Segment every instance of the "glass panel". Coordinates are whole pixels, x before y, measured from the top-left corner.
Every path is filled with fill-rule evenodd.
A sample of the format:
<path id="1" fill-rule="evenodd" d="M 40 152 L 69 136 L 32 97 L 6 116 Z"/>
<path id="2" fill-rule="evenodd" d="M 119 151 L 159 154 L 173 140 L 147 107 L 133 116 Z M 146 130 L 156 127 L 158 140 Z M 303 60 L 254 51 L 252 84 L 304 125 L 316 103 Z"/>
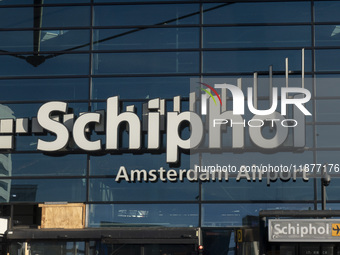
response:
<path id="1" fill-rule="evenodd" d="M 20 5 L 25 4 L 25 5 L 29 4 L 33 4 L 33 0 L 30 2 L 29 2 L 26 0 L 16 0 L 14 4 L 13 1 L 14 0 L 2 0 L 1 2 L 0 0 L 0 5 L 11 5 L 15 4 L 16 5 Z"/>
<path id="2" fill-rule="evenodd" d="M 339 125 L 317 125 L 317 147 L 319 148 L 323 148 L 327 147 L 329 148 L 336 147 L 336 148 L 340 147 L 340 136 L 338 135 L 339 133 Z"/>
<path id="3" fill-rule="evenodd" d="M 63 7 L 42 7 L 42 12 L 41 27 L 45 28 L 48 27 L 67 27 L 86 26 L 90 25 L 90 6 L 65 6 Z M 0 23 L 2 28 L 34 28 L 34 7 L 19 8 L 0 8 Z M 39 11 L 41 9 L 38 7 Z"/>
<path id="4" fill-rule="evenodd" d="M 88 79 L 22 79 L 16 80 L 0 80 L 0 87 L 2 92 L 0 95 L 0 100 L 13 101 L 26 101 L 39 100 L 43 99 L 47 101 L 48 100 L 83 100 L 88 98 L 88 86 L 89 82 Z"/>
<path id="5" fill-rule="evenodd" d="M 221 227 L 250 225 L 251 226 L 257 225 L 259 221 L 258 218 L 260 210 L 310 210 L 314 208 L 313 203 L 307 204 L 259 204 L 254 203 L 250 204 L 202 204 L 202 226 L 207 227 Z"/>
<path id="6" fill-rule="evenodd" d="M 92 83 L 92 91 L 93 99 L 106 99 L 109 97 L 119 95 L 123 99 L 134 99 L 163 98 L 161 99 L 170 98 L 180 95 L 186 97 L 189 95 L 190 85 L 190 77 L 126 77 L 122 78 L 93 78 Z"/>
<path id="7" fill-rule="evenodd" d="M 0 34 L 0 52 L 7 51 L 11 52 L 28 51 L 32 51 L 33 49 L 33 31 L 1 31 Z"/>
<path id="8" fill-rule="evenodd" d="M 270 65 L 273 65 L 275 71 L 285 71 L 285 58 L 289 57 L 289 70 L 297 71 L 301 71 L 301 51 L 287 50 L 274 50 L 266 51 L 260 50 L 258 51 L 207 51 L 203 53 L 203 58 L 204 60 L 203 65 L 205 73 L 234 73 L 247 72 L 268 71 Z M 305 51 L 305 71 L 311 71 L 311 51 Z"/>
<path id="9" fill-rule="evenodd" d="M 69 202 L 80 202 L 85 201 L 86 195 L 86 183 L 85 179 L 38 179 L 16 180 L 2 179 L 0 182 L 0 186 L 2 187 L 0 195 L 0 200 L 3 202 Z"/>
<path id="10" fill-rule="evenodd" d="M 265 177 L 267 173 L 262 176 L 264 176 L 262 181 L 259 181 L 257 176 L 256 181 L 248 181 L 244 178 L 237 182 L 234 178 L 230 178 L 228 182 L 208 182 L 202 184 L 203 194 L 204 200 L 223 200 L 230 201 L 241 200 L 246 201 L 257 200 L 263 201 L 272 200 L 270 201 L 281 200 L 291 201 L 298 200 L 313 200 L 314 196 L 313 192 L 314 188 L 314 183 L 312 178 L 307 182 L 302 181 L 302 175 L 299 174 L 296 181 L 293 181 L 293 174 L 287 173 L 274 173 L 270 174 L 272 181 Z M 279 176 L 283 176 L 285 179 L 291 176 L 289 181 L 281 180 Z M 252 178 L 252 172 L 248 175 Z"/>
<path id="11" fill-rule="evenodd" d="M 253 27 L 210 27 L 204 28 L 203 43 L 205 48 L 244 48 L 267 47 L 295 47 L 293 46 L 302 47 L 311 46 L 311 29 L 307 26 L 255 26 Z"/>
<path id="12" fill-rule="evenodd" d="M 118 155 L 92 156 L 89 158 L 91 159 L 90 172 L 91 175 L 109 175 L 111 176 L 116 175 L 120 167 L 124 166 L 130 169 L 139 169 L 142 165 L 144 169 L 152 169 L 156 168 L 165 167 L 166 158 L 165 154 L 151 154 L 149 153 L 140 155 L 136 154 L 130 154 L 124 153 L 126 154 Z M 183 157 L 186 159 L 185 163 L 188 163 L 188 157 Z M 152 160 L 149 159 L 152 158 Z"/>
<path id="13" fill-rule="evenodd" d="M 184 201 L 188 200 L 195 201 L 199 197 L 198 184 L 196 183 L 190 182 L 186 180 L 182 182 L 178 182 L 176 177 L 176 182 L 168 182 L 170 181 L 163 182 L 159 180 L 155 182 L 145 182 L 142 178 L 141 182 L 135 181 L 129 182 L 122 180 L 119 182 L 115 181 L 116 177 L 108 179 L 90 179 L 90 201 Z M 125 168 L 130 178 L 137 178 L 139 173 L 136 174 L 130 174 L 130 168 Z M 150 172 L 151 169 L 146 168 L 146 172 Z M 144 175 L 144 171 L 140 172 L 142 177 Z M 163 177 L 166 178 L 166 172 Z M 143 170 L 141 169 L 132 169 L 135 170 Z M 142 169 L 145 169 L 144 165 Z"/>
<path id="14" fill-rule="evenodd" d="M 338 109 L 340 108 L 340 100 L 333 100 L 327 99 L 329 100 L 318 100 L 316 104 L 317 104 L 317 116 L 316 120 L 319 122 L 340 122 L 340 113 Z"/>
<path id="15" fill-rule="evenodd" d="M 209 180 L 202 183 L 202 200 L 209 200 L 227 201 L 236 200 L 313 200 L 313 181 L 309 174 L 298 173 L 304 164 L 309 164 L 313 163 L 313 152 L 284 152 L 265 154 L 256 152 L 239 154 L 226 153 L 216 154 L 207 153 L 202 155 L 200 163 L 195 166 L 195 169 L 205 175 L 204 172 L 210 172 Z M 246 173 L 239 174 L 242 166 L 246 168 Z M 218 171 L 222 173 L 222 181 L 217 180 L 219 175 Z M 229 180 L 225 181 L 224 173 L 227 173 Z M 236 177 L 239 177 L 240 181 L 236 181 Z M 215 178 L 211 175 L 215 172 Z M 215 183 L 214 179 L 217 179 Z"/>
<path id="16" fill-rule="evenodd" d="M 315 52 L 316 66 L 316 71 L 340 71 L 340 64 L 339 60 L 340 56 L 340 50 L 316 50 Z"/>
<path id="17" fill-rule="evenodd" d="M 190 48 L 199 48 L 199 28 L 146 28 L 136 29 L 120 29 L 110 30 L 106 29 L 94 30 L 94 49 L 103 50 L 139 49 L 167 49 Z"/>
<path id="18" fill-rule="evenodd" d="M 319 97 L 330 97 L 339 96 L 340 99 L 340 76 L 338 75 L 317 75 L 315 80 L 316 82 L 316 95 Z"/>
<path id="19" fill-rule="evenodd" d="M 89 58 L 88 54 L 52 54 L 36 56 L 30 55 L 19 55 L 17 54 L 13 55 L 4 55 L 0 56 L 0 69 L 7 71 L 0 73 L 1 76 L 24 76 L 47 75 L 84 75 L 88 74 L 89 70 Z"/>
<path id="20" fill-rule="evenodd" d="M 0 8 L 0 28 L 33 28 L 33 8 L 21 8 L 15 7 L 17 8 Z M 13 3 L 13 1 L 10 2 Z"/>
<path id="21" fill-rule="evenodd" d="M 315 40 L 316 46 L 338 46 L 340 42 L 340 25 L 318 25 L 320 26 L 315 26 Z"/>
<path id="22" fill-rule="evenodd" d="M 175 4 L 169 5 L 163 4 L 161 5 L 125 5 L 103 6 L 94 6 L 94 24 L 97 26 L 112 26 L 157 25 L 165 25 L 198 24 L 199 22 L 199 5 L 195 4 Z"/>
<path id="23" fill-rule="evenodd" d="M 330 166 L 326 169 L 330 170 L 330 173 L 333 174 L 338 174 L 339 177 L 339 170 L 337 166 L 335 167 L 336 164 L 340 164 L 339 157 L 340 159 L 340 151 L 317 151 L 317 161 L 318 163 L 323 165 L 327 163 L 328 164 L 334 164 L 334 165 L 331 169 L 331 166 Z"/>
<path id="24" fill-rule="evenodd" d="M 240 3 L 230 2 L 232 3 L 214 4 L 203 4 L 204 10 L 204 24 L 214 24 L 253 23 L 263 23 L 286 22 L 310 22 L 311 12 L 309 2 L 277 2 L 255 3 Z"/>
<path id="25" fill-rule="evenodd" d="M 42 28 L 50 27 L 67 27 L 86 26 L 90 26 L 90 6 L 64 6 L 62 7 L 43 7 Z"/>
<path id="26" fill-rule="evenodd" d="M 88 30 L 42 30 L 41 33 L 41 40 L 40 51 L 66 51 L 85 50 L 89 50 L 90 38 L 90 34 Z"/>
<path id="27" fill-rule="evenodd" d="M 136 74 L 167 73 L 194 73 L 199 71 L 198 64 L 199 56 L 197 52 L 168 52 L 146 53 L 136 52 L 138 53 L 114 53 L 94 54 L 94 74 Z"/>
<path id="28" fill-rule="evenodd" d="M 194 204 L 107 204 L 103 205 L 97 204 L 93 205 L 89 205 L 89 223 L 88 227 L 101 227 L 124 226 L 132 225 L 135 226 L 155 226 L 178 227 L 198 227 L 198 205 Z"/>
<path id="29" fill-rule="evenodd" d="M 67 175 L 75 176 L 86 175 L 87 163 L 87 159 L 86 155 L 66 155 L 61 157 L 57 157 L 34 153 L 35 154 L 9 154 L 11 162 L 10 163 L 12 166 L 12 173 L 8 176 L 69 176 Z M 1 168 L 0 171 L 1 175 L 4 168 Z M 3 155 L 0 154 L 1 159 Z"/>
<path id="30" fill-rule="evenodd" d="M 315 14 L 315 21 L 318 22 L 329 22 L 340 21 L 339 13 L 340 9 L 340 3 L 337 1 L 316 1 L 314 2 Z"/>
<path id="31" fill-rule="evenodd" d="M 89 0 L 43 0 L 43 4 L 53 4 L 70 3 L 88 3 L 91 1 Z M 34 1 L 32 0 L 15 0 L 15 2 L 12 1 L 14 0 L 2 0 L 0 3 L 0 5 L 11 5 L 15 4 L 16 5 L 20 5 L 24 4 L 26 5 L 30 4 L 34 4 Z"/>

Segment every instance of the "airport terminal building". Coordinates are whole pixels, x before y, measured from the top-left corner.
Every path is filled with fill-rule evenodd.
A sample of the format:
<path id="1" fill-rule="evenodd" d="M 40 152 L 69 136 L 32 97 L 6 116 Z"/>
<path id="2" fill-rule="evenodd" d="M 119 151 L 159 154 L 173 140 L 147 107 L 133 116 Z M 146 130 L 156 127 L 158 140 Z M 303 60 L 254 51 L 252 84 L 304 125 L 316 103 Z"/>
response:
<path id="1" fill-rule="evenodd" d="M 0 5 L 0 226 L 0 254 L 23 255 L 60 254 L 178 255 L 340 254 L 340 182 L 337 176 L 340 171 L 340 113 L 340 1 L 258 1 L 152 0 L 1 0 Z"/>

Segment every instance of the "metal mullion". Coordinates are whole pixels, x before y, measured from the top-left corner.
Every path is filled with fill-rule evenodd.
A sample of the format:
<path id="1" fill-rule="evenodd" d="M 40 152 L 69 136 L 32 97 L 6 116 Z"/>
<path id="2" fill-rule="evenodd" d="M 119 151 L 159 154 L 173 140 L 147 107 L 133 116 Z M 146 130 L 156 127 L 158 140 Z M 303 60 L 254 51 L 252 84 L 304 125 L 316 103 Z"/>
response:
<path id="1" fill-rule="evenodd" d="M 94 15 L 94 8 L 93 6 L 94 0 L 91 0 L 90 19 L 90 30 L 89 59 L 89 77 L 88 86 L 89 84 L 88 91 L 88 111 L 91 112 L 92 104 L 92 100 L 91 102 L 92 96 L 92 84 L 93 64 L 93 35 Z M 86 167 L 87 165 L 86 174 L 86 195 L 85 202 L 88 203 L 90 199 L 90 190 L 89 192 L 90 186 L 90 181 L 89 177 L 90 175 L 90 171 L 91 155 L 89 154 L 88 153 L 86 158 L 87 162 Z M 87 248 L 86 250 L 86 254 L 88 252 Z"/>
<path id="2" fill-rule="evenodd" d="M 316 79 L 315 72 L 315 27 L 314 23 L 315 21 L 314 4 L 314 0 L 311 0 L 310 7 L 311 5 L 311 31 L 312 51 L 312 69 L 313 85 L 312 89 L 313 105 L 313 123 L 314 121 L 313 128 L 313 149 L 316 149 L 317 145 L 316 141 L 317 137 L 317 132 L 315 122 L 316 124 L 316 99 L 315 101 L 316 96 L 315 77 Z M 318 206 L 318 190 L 317 179 L 315 175 L 314 178 L 314 210 L 317 210 Z M 313 150 L 313 161 L 315 165 L 317 162 L 317 155 L 316 150 Z"/>

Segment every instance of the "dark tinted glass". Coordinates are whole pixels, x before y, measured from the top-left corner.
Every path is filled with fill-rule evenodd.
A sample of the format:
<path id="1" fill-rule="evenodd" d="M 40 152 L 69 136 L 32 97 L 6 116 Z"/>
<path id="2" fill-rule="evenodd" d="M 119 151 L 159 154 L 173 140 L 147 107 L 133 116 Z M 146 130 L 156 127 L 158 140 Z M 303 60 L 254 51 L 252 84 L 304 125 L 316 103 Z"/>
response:
<path id="1" fill-rule="evenodd" d="M 49 54 L 37 56 L 29 55 L 14 55 L 4 55 L 0 56 L 0 76 L 28 76 L 43 75 L 41 76 L 50 75 L 81 75 L 88 74 L 89 70 L 89 56 L 86 54 L 63 54 L 59 55 Z"/>
<path id="2" fill-rule="evenodd" d="M 198 53 L 194 52 L 165 52 L 143 53 L 138 52 L 136 53 L 114 53 L 94 54 L 94 74 L 146 74 L 169 73 L 191 73 L 198 72 Z"/>
<path id="3" fill-rule="evenodd" d="M 204 28 L 203 41 L 204 48 L 238 48 L 273 47 L 291 47 L 295 46 L 302 47 L 311 46 L 311 29 L 307 26 L 263 26 L 245 27 L 208 27 Z"/>
<path id="4" fill-rule="evenodd" d="M 18 7 L 14 8 L 0 8 L 0 28 L 33 28 L 33 8 L 28 8 L 30 7 L 23 8 Z"/>
<path id="5" fill-rule="evenodd" d="M 203 16 L 205 24 L 216 24 L 223 23 L 221 24 L 244 23 L 264 23 L 287 22 L 310 22 L 310 2 L 274 2 L 252 3 L 244 3 L 232 3 L 210 4 L 203 4 Z"/>
<path id="6" fill-rule="evenodd" d="M 165 4 L 161 4 L 157 5 L 125 5 L 103 6 L 94 6 L 94 18 L 95 16 L 94 24 L 97 26 L 129 26 L 152 25 L 163 25 L 196 24 L 199 22 L 199 5 L 195 4 L 173 4 L 169 5 Z"/>
<path id="7" fill-rule="evenodd" d="M 25 180 L 1 180 L 0 185 L 8 187 L 1 193 L 4 195 L 1 195 L 3 202 L 46 202 L 51 201 L 56 202 L 60 201 L 71 202 L 78 202 L 85 201 L 86 187 L 86 183 L 84 179 L 29 179 Z"/>
<path id="8" fill-rule="evenodd" d="M 89 17 L 90 13 L 90 6 L 66 6 L 64 7 L 42 7 L 42 15 L 38 18 L 41 18 L 41 22 L 38 28 L 57 27 L 67 27 L 86 26 L 90 25 L 90 21 Z M 18 7 L 14 8 L 0 8 L 0 27 L 5 28 L 34 28 L 34 7 Z"/>
<path id="9" fill-rule="evenodd" d="M 315 21 L 320 22 L 329 22 L 340 21 L 339 13 L 340 9 L 340 3 L 337 1 L 316 1 L 314 2 L 315 12 Z"/>
<path id="10" fill-rule="evenodd" d="M 315 51 L 316 65 L 316 70 L 319 71 L 339 71 L 340 69 L 340 64 L 339 60 L 340 56 L 340 50 L 334 50 L 328 49 L 326 50 L 317 50 Z"/>
<path id="11" fill-rule="evenodd" d="M 180 95 L 187 97 L 189 94 L 190 87 L 189 86 L 191 77 L 125 77 L 123 78 L 94 78 L 92 83 L 93 87 L 92 91 L 93 99 L 107 99 L 108 97 L 115 96 L 119 95 L 122 99 L 126 98 L 131 99 L 151 99 L 160 97 L 161 98 L 169 98 Z"/>
<path id="12" fill-rule="evenodd" d="M 315 40 L 316 46 L 338 46 L 340 42 L 340 25 L 319 25 L 315 27 Z"/>
<path id="13" fill-rule="evenodd" d="M 50 175 L 58 176 L 77 176 L 86 175 L 86 171 L 87 167 L 86 162 L 86 155 L 65 155 L 61 157 L 55 157 L 36 153 L 28 154 L 11 154 L 10 159 L 12 166 L 12 176 L 52 176 Z"/>
<path id="14" fill-rule="evenodd" d="M 196 201 L 199 195 L 198 186 L 199 184 L 187 181 L 181 182 L 169 182 L 171 181 L 163 182 L 159 180 L 156 182 L 147 182 L 143 181 L 139 182 L 138 181 L 130 182 L 123 180 L 116 182 L 114 177 L 109 179 L 90 179 L 90 201 L 141 201 Z M 143 168 L 137 170 L 141 170 L 145 169 L 148 173 L 150 169 L 143 166 Z M 126 169 L 129 175 L 131 168 Z M 137 174 L 132 175 L 136 178 Z M 143 172 L 140 176 L 144 176 Z M 113 170 L 117 173 L 116 169 Z"/>
<path id="15" fill-rule="evenodd" d="M 15 52 L 26 51 L 32 51 L 33 49 L 33 31 L 1 31 L 0 34 L 1 39 L 0 42 L 0 52 L 5 51 L 12 52 L 17 51 Z"/>
<path id="16" fill-rule="evenodd" d="M 261 50 L 259 51 L 207 51 L 203 53 L 204 58 L 204 62 L 203 64 L 205 73 L 231 73 L 248 72 L 267 71 L 270 65 L 273 65 L 273 71 L 285 71 L 285 58 L 289 57 L 289 70 L 301 70 L 301 51 L 297 50 L 296 51 L 290 50 L 277 50 L 265 51 Z M 311 56 L 310 51 L 305 51 L 305 71 L 311 71 Z"/>
<path id="17" fill-rule="evenodd" d="M 74 79 L 36 79 L 0 80 L 0 87 L 2 91 L 0 95 L 0 100 L 13 101 L 17 101 L 21 100 L 25 101 L 38 100 L 74 100 L 87 99 L 88 95 L 87 90 L 89 81 L 86 79 L 82 79 L 76 78 Z"/>
<path id="18" fill-rule="evenodd" d="M 106 29 L 94 30 L 94 49 L 103 50 L 148 49 L 170 49 L 193 48 L 198 48 L 199 44 L 199 32 L 198 28 L 147 28 L 143 29 Z"/>
<path id="19" fill-rule="evenodd" d="M 43 7 L 42 28 L 52 27 L 69 27 L 86 26 L 90 26 L 90 6 L 65 6 L 63 7 Z"/>

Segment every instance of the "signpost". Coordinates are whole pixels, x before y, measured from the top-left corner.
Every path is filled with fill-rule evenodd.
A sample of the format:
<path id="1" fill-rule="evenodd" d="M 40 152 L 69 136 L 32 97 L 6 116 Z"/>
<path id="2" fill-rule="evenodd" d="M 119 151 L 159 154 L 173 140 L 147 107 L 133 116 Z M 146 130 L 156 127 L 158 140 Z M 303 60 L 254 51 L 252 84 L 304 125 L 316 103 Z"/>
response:
<path id="1" fill-rule="evenodd" d="M 340 242 L 340 219 L 269 219 L 268 222 L 268 228 L 269 242 Z"/>

